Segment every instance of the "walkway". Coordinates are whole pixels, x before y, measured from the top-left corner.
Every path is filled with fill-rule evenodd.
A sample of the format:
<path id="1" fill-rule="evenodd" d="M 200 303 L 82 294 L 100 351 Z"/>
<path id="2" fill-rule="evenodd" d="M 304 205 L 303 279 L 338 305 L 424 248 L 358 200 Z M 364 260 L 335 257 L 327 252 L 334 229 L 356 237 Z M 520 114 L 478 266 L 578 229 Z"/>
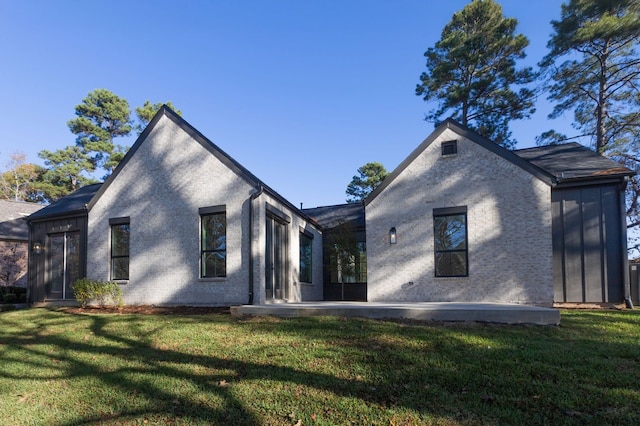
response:
<path id="1" fill-rule="evenodd" d="M 560 324 L 560 311 L 555 309 L 513 304 L 487 303 L 435 303 L 431 302 L 415 303 L 342 302 L 341 302 L 300 302 L 274 304 L 231 306 L 231 315 L 269 315 L 283 317 L 326 316 L 361 317 L 382 319 L 386 318 L 407 319 L 413 319 L 427 321 L 469 321 L 495 323 L 514 324 L 555 325 Z"/>

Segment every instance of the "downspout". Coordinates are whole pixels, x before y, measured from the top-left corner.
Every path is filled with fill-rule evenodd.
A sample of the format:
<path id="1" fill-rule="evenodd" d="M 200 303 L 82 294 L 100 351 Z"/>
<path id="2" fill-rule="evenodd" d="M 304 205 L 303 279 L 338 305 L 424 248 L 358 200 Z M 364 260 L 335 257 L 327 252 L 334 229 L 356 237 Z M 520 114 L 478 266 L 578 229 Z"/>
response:
<path id="1" fill-rule="evenodd" d="M 631 294 L 630 290 L 631 286 L 629 273 L 627 233 L 626 220 L 626 210 L 625 193 L 629 178 L 627 176 L 621 184 L 620 199 L 622 238 L 621 237 L 623 247 L 622 254 L 623 277 L 624 291 L 624 298 L 627 309 L 635 309 L 631 298 Z"/>
<path id="2" fill-rule="evenodd" d="M 249 247 L 250 251 L 249 262 L 249 284 L 248 292 L 249 294 L 248 305 L 253 305 L 254 297 L 254 261 L 253 242 L 254 208 L 254 201 L 264 192 L 264 188 L 261 183 L 258 188 L 257 192 L 253 193 L 250 198 L 250 206 L 249 217 L 250 221 L 249 232 Z"/>

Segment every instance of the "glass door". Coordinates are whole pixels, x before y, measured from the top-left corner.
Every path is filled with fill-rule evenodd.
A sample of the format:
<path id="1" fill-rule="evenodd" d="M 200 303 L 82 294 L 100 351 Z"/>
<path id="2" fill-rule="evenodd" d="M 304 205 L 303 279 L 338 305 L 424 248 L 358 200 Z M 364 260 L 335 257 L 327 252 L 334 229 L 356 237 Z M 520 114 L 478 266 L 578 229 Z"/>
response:
<path id="1" fill-rule="evenodd" d="M 53 234 L 48 236 L 48 254 L 49 269 L 50 273 L 46 287 L 46 295 L 47 299 L 74 299 L 72 287 L 73 283 L 80 278 L 80 236 L 79 232 L 66 232 L 68 233 Z"/>
<path id="2" fill-rule="evenodd" d="M 268 300 L 275 299 L 286 299 L 286 246 L 287 242 L 286 233 L 286 225 L 278 221 L 274 217 L 267 216 L 266 229 L 266 297 Z"/>

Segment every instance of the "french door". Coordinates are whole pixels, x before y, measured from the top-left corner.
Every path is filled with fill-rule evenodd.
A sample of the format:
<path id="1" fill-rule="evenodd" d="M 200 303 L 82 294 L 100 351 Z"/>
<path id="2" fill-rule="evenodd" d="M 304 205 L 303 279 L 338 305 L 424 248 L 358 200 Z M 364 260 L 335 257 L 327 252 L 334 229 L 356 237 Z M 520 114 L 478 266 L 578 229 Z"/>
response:
<path id="1" fill-rule="evenodd" d="M 287 299 L 286 276 L 287 263 L 286 261 L 287 233 L 286 235 L 287 226 L 273 217 L 267 215 L 266 228 L 266 296 L 267 300 Z"/>
<path id="2" fill-rule="evenodd" d="M 46 298 L 55 300 L 66 299 L 74 299 L 72 287 L 73 283 L 80 278 L 80 232 L 63 232 L 65 233 L 50 234 L 48 237 L 48 257 L 49 267 L 47 268 L 49 275 L 46 286 Z"/>

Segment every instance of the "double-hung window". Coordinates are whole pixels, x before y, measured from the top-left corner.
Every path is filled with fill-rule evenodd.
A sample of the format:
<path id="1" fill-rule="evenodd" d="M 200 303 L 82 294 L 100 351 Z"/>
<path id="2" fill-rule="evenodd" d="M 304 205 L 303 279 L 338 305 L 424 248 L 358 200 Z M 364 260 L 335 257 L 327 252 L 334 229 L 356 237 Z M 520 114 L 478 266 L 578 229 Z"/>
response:
<path id="1" fill-rule="evenodd" d="M 199 209 L 200 216 L 201 230 L 200 259 L 200 278 L 217 278 L 226 277 L 226 260 L 227 256 L 226 237 L 227 232 L 226 219 L 226 210 L 225 206 L 213 206 Z"/>
<path id="2" fill-rule="evenodd" d="M 313 234 L 307 231 L 301 230 L 299 241 L 300 249 L 300 253 L 299 278 L 300 282 L 312 283 L 312 254 Z"/>
<path id="3" fill-rule="evenodd" d="M 464 277 L 468 276 L 468 255 L 467 232 L 467 209 L 465 205 L 464 207 L 458 207 L 434 209 L 433 213 L 434 231 L 435 273 L 435 277 Z"/>
<path id="4" fill-rule="evenodd" d="M 129 263 L 130 253 L 129 249 L 130 243 L 130 221 L 129 217 L 123 217 L 119 218 L 113 218 L 109 220 L 111 231 L 111 280 L 129 280 Z"/>

